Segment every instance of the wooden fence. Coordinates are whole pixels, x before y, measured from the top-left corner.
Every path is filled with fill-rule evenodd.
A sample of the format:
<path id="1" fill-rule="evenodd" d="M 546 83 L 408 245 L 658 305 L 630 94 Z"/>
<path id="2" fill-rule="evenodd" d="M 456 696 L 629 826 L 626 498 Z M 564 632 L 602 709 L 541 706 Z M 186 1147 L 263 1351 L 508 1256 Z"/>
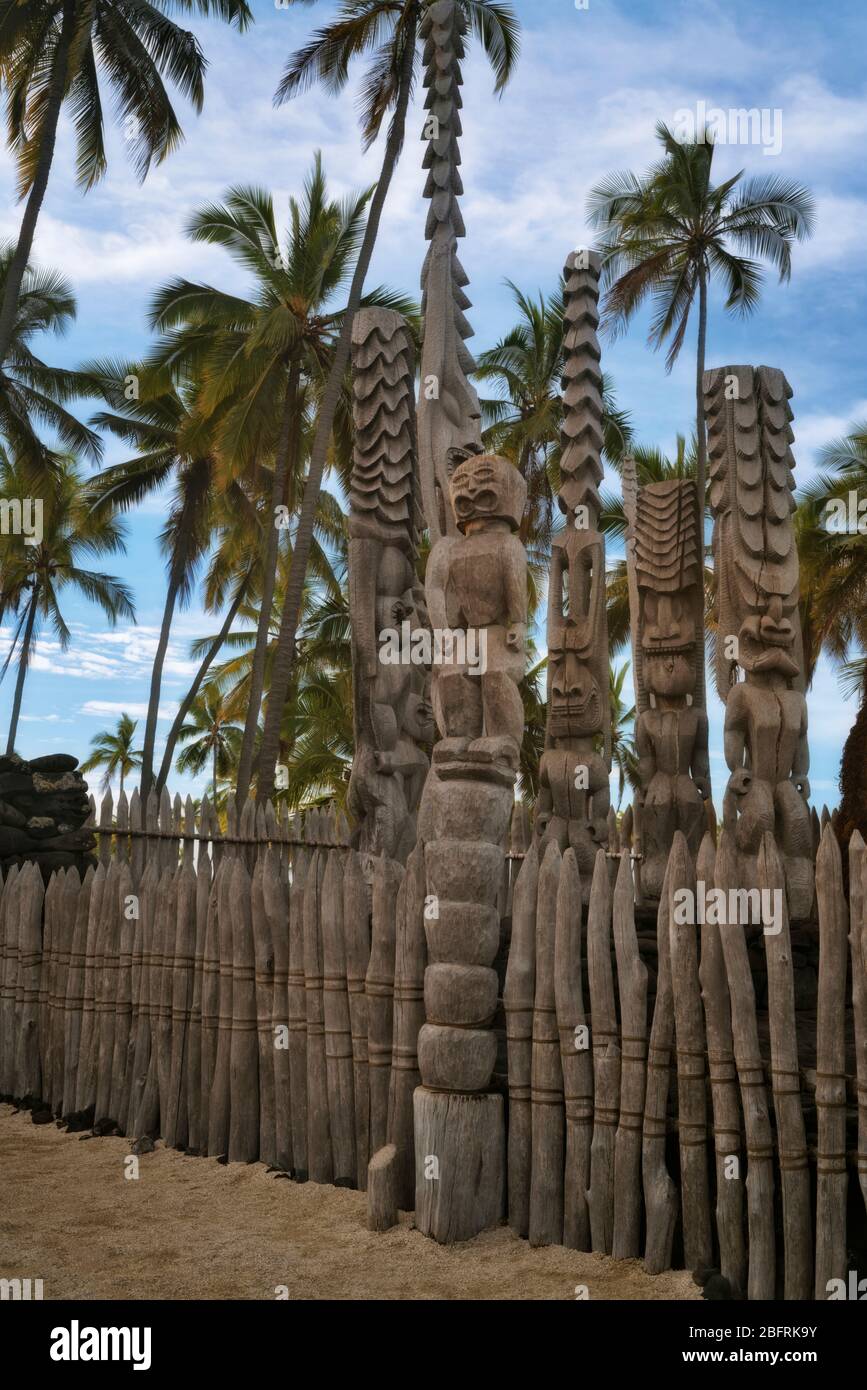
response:
<path id="1" fill-rule="evenodd" d="M 755 931 L 766 961 L 768 1011 L 757 1008 L 752 943 L 743 927 L 682 922 L 671 911 L 672 894 L 697 882 L 733 886 L 733 858 L 726 834 L 706 838 L 695 866 L 679 836 L 672 851 L 651 961 L 639 943 L 630 852 L 599 852 L 586 914 L 574 854 L 530 844 L 526 814 L 517 810 L 501 883 L 503 1082 L 509 1093 L 508 1221 L 522 1238 L 644 1260 L 648 1269 L 718 1267 L 734 1289 L 754 1298 L 827 1296 L 833 1279 L 847 1280 L 849 1255 L 867 1196 L 867 857 L 860 835 L 849 846 L 850 904 L 844 895 L 841 852 L 828 824 L 817 853 L 819 952 L 815 1010 L 796 1009 L 792 941 L 787 920 L 776 935 Z M 416 1182 L 412 1111 L 427 959 L 423 846 L 402 867 L 386 860 L 365 864 L 347 844 L 346 825 L 325 811 L 290 820 L 248 806 L 221 831 L 210 808 L 151 798 L 145 810 L 135 795 L 94 815 L 99 861 L 81 879 L 74 869 L 57 872 L 45 887 L 35 865 L 10 870 L 0 894 L 0 1094 L 42 1099 L 58 1117 L 85 1113 L 92 1124 L 241 1162 L 260 1160 L 303 1178 L 365 1189 L 369 1162 L 385 1145 L 394 1145 L 397 1204 L 413 1208 Z M 782 870 L 770 837 L 761 856 L 762 887 L 781 888 Z"/>

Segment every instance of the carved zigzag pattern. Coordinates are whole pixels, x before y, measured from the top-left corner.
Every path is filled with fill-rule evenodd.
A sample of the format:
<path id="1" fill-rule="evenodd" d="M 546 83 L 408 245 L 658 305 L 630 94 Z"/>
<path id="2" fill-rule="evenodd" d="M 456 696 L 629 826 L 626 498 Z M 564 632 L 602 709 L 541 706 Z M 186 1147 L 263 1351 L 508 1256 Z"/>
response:
<path id="1" fill-rule="evenodd" d="M 641 586 L 660 592 L 680 591 L 700 582 L 700 570 L 694 483 L 690 480 L 670 480 L 645 485 L 638 494 L 634 535 L 637 578 Z"/>
<path id="2" fill-rule="evenodd" d="M 731 509 L 735 540 L 735 562 L 752 587 L 759 587 L 765 592 L 791 596 L 798 584 L 798 561 L 791 516 L 795 509 L 792 411 L 789 402 L 793 392 L 782 372 L 768 367 L 730 366 L 705 373 L 704 388 L 707 417 L 711 504 L 715 517 Z"/>
<path id="3" fill-rule="evenodd" d="M 596 253 L 582 253 L 570 255 L 565 265 L 563 411 L 560 491 L 570 508 L 585 505 L 591 508 L 595 528 L 600 508 L 598 487 L 603 475 L 601 456 L 603 444 L 602 418 L 603 414 L 601 352 L 597 334 L 599 319 L 598 301 L 601 260 Z"/>
<path id="4" fill-rule="evenodd" d="M 354 320 L 352 337 L 354 450 L 350 488 L 351 516 L 373 521 L 404 534 L 409 545 L 414 545 L 421 521 L 416 468 L 414 354 L 412 340 L 404 319 L 393 311 L 375 308 L 360 310 Z"/>
<path id="5" fill-rule="evenodd" d="M 464 192 L 460 173 L 461 97 L 462 76 L 461 61 L 465 55 L 466 19 L 453 0 L 438 0 L 425 11 L 419 30 L 425 42 L 423 61 L 425 70 L 424 85 L 427 91 L 425 109 L 438 123 L 437 138 L 429 138 L 425 130 L 422 136 L 427 146 L 423 162 L 427 177 L 424 195 L 430 202 L 425 235 L 432 242 L 439 237 L 464 238 L 466 231 L 458 199 Z M 469 375 L 475 370 L 475 361 L 463 342 L 474 335 L 465 312 L 472 304 L 465 292 L 469 280 L 455 253 L 452 258 L 452 288 L 460 367 Z M 422 313 L 427 313 L 427 295 L 431 254 L 429 250 L 422 272 Z"/>

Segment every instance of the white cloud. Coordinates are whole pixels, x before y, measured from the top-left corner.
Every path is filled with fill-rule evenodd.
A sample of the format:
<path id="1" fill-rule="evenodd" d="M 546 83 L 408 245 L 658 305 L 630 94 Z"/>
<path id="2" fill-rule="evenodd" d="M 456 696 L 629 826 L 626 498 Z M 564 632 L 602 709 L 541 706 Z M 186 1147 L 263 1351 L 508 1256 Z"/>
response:
<path id="1" fill-rule="evenodd" d="M 119 716 L 125 713 L 135 718 L 142 719 L 146 717 L 148 708 L 147 703 L 143 702 L 89 700 L 80 707 L 80 714 L 87 716 L 101 717 L 110 716 Z M 177 712 L 177 706 L 169 706 L 161 704 L 158 711 L 158 719 L 172 722 Z"/>

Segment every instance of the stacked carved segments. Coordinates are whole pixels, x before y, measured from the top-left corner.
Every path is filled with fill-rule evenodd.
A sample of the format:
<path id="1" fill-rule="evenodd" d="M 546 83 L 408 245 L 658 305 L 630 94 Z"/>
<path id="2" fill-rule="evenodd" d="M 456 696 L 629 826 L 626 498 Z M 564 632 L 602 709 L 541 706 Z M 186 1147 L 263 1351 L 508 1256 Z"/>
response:
<path id="1" fill-rule="evenodd" d="M 354 319 L 352 341 L 355 444 L 350 489 L 349 564 L 353 662 L 355 753 L 348 805 L 356 822 L 355 845 L 360 851 L 405 862 L 415 842 L 415 815 L 429 764 L 422 746 L 433 739 L 424 668 L 405 660 L 384 662 L 379 639 L 385 629 L 399 635 L 416 633 L 426 625 L 422 590 L 416 579 L 417 540 L 422 523 L 416 464 L 414 352 L 407 324 L 397 313 L 379 308 L 362 309 Z"/>
<path id="2" fill-rule="evenodd" d="M 564 387 L 559 502 L 566 523 L 553 540 L 548 595 L 548 709 L 545 750 L 541 764 L 536 830 L 543 844 L 556 843 L 562 852 L 571 847 L 575 853 L 586 902 L 597 850 L 608 843 L 610 728 L 605 542 L 598 529 L 603 446 L 601 354 L 597 335 L 600 258 L 595 253 L 581 252 L 569 256 L 564 272 Z M 601 735 L 605 757 L 596 750 Z"/>
<path id="3" fill-rule="evenodd" d="M 564 410 L 561 435 L 560 495 L 562 508 L 572 517 L 579 506 L 586 506 L 590 511 L 589 529 L 597 530 L 601 506 L 598 490 L 603 474 L 601 456 L 604 442 L 601 350 L 598 338 L 599 311 L 598 306 L 601 259 L 597 253 L 581 251 L 569 255 L 564 270 L 564 351 L 563 394 Z"/>
<path id="4" fill-rule="evenodd" d="M 637 708 L 636 740 L 639 756 L 640 793 L 636 805 L 641 899 L 656 902 L 660 899 L 667 858 L 676 830 L 684 833 L 692 857 L 697 854 L 705 826 L 704 801 L 710 794 L 707 716 L 703 706 L 704 591 L 694 482 L 690 480 L 670 480 L 649 484 L 638 491 L 631 530 L 630 564 L 634 570 L 638 612 L 634 612 Z"/>
<path id="5" fill-rule="evenodd" d="M 465 314 L 471 303 L 464 290 L 469 280 L 457 256 L 457 241 L 466 234 L 458 199 L 463 191 L 460 169 L 462 59 L 465 51 L 466 20 L 456 0 L 436 0 L 424 12 L 420 30 L 425 43 L 423 55 L 426 117 L 422 137 L 427 146 L 423 163 L 427 176 L 424 195 L 430 202 L 425 235 L 430 244 L 421 277 L 424 332 L 421 365 L 422 392 L 419 407 L 419 449 L 424 513 L 432 539 L 457 532 L 448 505 L 449 474 L 456 457 L 481 450 L 479 400 L 469 379 L 476 365 L 464 342 L 474 334 Z"/>
<path id="6" fill-rule="evenodd" d="M 811 913 L 814 890 L 813 849 L 809 807 L 807 713 L 799 601 L 799 567 L 792 515 L 795 509 L 790 398 L 793 392 L 781 372 L 765 367 L 733 366 L 707 373 L 704 377 L 718 595 L 718 690 L 726 702 L 725 751 L 730 774 L 724 805 L 724 823 L 733 836 L 743 886 L 755 884 L 763 834 L 772 833 L 783 856 L 790 917 L 801 921 Z M 744 682 L 732 683 L 739 669 L 745 673 Z"/>

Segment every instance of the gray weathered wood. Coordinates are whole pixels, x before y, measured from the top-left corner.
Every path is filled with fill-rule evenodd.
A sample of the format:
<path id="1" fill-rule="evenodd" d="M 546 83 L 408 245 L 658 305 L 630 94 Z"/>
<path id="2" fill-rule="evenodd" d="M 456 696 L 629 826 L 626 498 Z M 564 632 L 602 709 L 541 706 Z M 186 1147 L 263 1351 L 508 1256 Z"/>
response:
<path id="1" fill-rule="evenodd" d="M 674 1003 L 671 970 L 670 934 L 670 890 L 672 859 L 670 854 L 662 885 L 657 913 L 657 970 L 656 993 L 648 1048 L 647 1079 L 642 1138 L 642 1173 L 646 1218 L 645 1267 L 650 1274 L 658 1274 L 671 1268 L 674 1232 L 679 1210 L 678 1191 L 669 1173 L 666 1160 L 667 1117 L 675 1034 Z"/>
<path id="2" fill-rule="evenodd" d="M 817 1080 L 815 1093 L 817 1113 L 817 1173 L 815 1299 L 827 1299 L 831 1279 L 847 1279 L 846 1230 L 846 1203 L 848 1182 L 846 1152 L 845 1006 L 849 919 L 843 888 L 841 851 L 832 826 L 826 820 L 816 861 L 816 891 L 818 903 L 820 952 L 817 1021 Z"/>
<path id="3" fill-rule="evenodd" d="M 424 843 L 420 839 L 407 860 L 403 914 L 398 917 L 395 959 L 393 1051 L 390 1083 L 387 1137 L 397 1150 L 395 1179 L 398 1204 L 401 1209 L 411 1210 L 414 1204 L 415 1178 L 413 1093 L 421 1079 L 418 1064 L 418 1034 L 425 1021 L 424 980 L 427 961 L 427 946 L 424 922 L 426 890 Z"/>
<path id="4" fill-rule="evenodd" d="M 369 1230 L 376 1232 L 385 1232 L 398 1224 L 398 1207 L 396 1177 L 397 1149 L 392 1143 L 380 1149 L 371 1159 L 368 1168 L 367 1197 L 367 1225 Z"/>
<path id="5" fill-rule="evenodd" d="M 255 987 L 257 1031 L 259 1102 L 259 1159 L 272 1168 L 276 1163 L 276 1141 L 275 1042 L 272 1024 L 274 1000 L 274 973 L 275 959 L 270 922 L 265 909 L 265 850 L 256 857 L 251 883 L 252 905 L 252 923 L 255 957 Z"/>
<path id="6" fill-rule="evenodd" d="M 368 1007 L 365 987 L 370 951 L 370 891 L 364 876 L 358 854 L 350 849 L 344 863 L 344 894 L 343 917 L 346 952 L 347 985 L 353 1056 L 353 1081 L 357 1162 L 357 1184 L 361 1191 L 366 1187 L 370 1151 L 369 1134 L 370 1110 L 368 1056 Z"/>
<path id="7" fill-rule="evenodd" d="M 381 858 L 376 861 L 373 886 L 371 951 L 365 985 L 368 1013 L 368 1051 L 370 1106 L 370 1149 L 375 1154 L 387 1142 L 388 1100 L 393 1041 L 393 1004 L 396 937 L 396 924 L 404 875 L 403 867 L 392 860 Z"/>
<path id="8" fill-rule="evenodd" d="M 565 1120 L 563 1077 L 556 1013 L 555 986 L 556 906 L 562 862 L 559 846 L 552 841 L 547 848 L 540 868 L 536 920 L 536 960 L 531 1087 L 532 1129 L 532 1156 L 529 1231 L 529 1243 L 534 1246 L 559 1245 L 563 1241 Z"/>
<path id="9" fill-rule="evenodd" d="M 588 1199 L 593 1250 L 610 1255 L 613 1247 L 614 1221 L 614 1169 L 615 1139 L 620 1107 L 621 1056 L 611 955 L 612 897 L 607 856 L 601 848 L 596 856 L 588 906 L 587 947 L 594 1074 L 594 1122 Z"/>
<path id="10" fill-rule="evenodd" d="M 759 1045 L 754 985 L 743 927 L 736 923 L 720 928 L 730 998 L 733 1041 L 744 1120 L 747 1153 L 748 1275 L 747 1293 L 751 1300 L 773 1299 L 775 1294 L 775 1257 L 773 1143 L 763 1065 Z M 723 826 L 718 844 L 715 871 L 715 886 L 729 896 L 730 890 L 740 888 L 737 855 L 730 831 Z"/>
<path id="11" fill-rule="evenodd" d="M 512 905 L 512 933 L 503 995 L 507 1034 L 509 1098 L 508 1125 L 508 1217 L 511 1228 L 520 1237 L 527 1238 L 529 1231 L 532 1143 L 532 1121 L 531 1098 L 533 1013 L 535 993 L 536 948 L 535 941 L 539 870 L 538 848 L 535 839 L 527 852 L 514 886 Z"/>
<path id="12" fill-rule="evenodd" d="M 678 1106 L 678 1130 L 681 1178 L 681 1204 L 686 1267 L 692 1271 L 710 1268 L 712 1259 L 712 1241 L 707 1159 L 707 1106 L 704 1023 L 701 1003 L 698 958 L 698 924 L 696 920 L 696 882 L 694 868 L 685 836 L 678 830 L 673 837 L 669 874 L 671 968 L 675 1018 Z M 688 906 L 679 900 L 679 894 L 688 899 Z"/>
<path id="13" fill-rule="evenodd" d="M 445 1245 L 469 1239 L 481 1230 L 497 1226 L 505 1211 L 505 1132 L 503 1118 L 504 1099 L 500 1094 L 466 1094 L 434 1092 L 421 1085 L 414 1093 L 416 1174 L 415 1224 L 420 1231 Z"/>
<path id="14" fill-rule="evenodd" d="M 271 1038 L 275 1099 L 275 1147 L 274 1166 L 289 1174 L 293 1169 L 291 1070 L 290 1066 L 288 996 L 289 952 L 289 887 L 281 873 L 281 854 L 279 846 L 272 846 L 265 854 L 263 872 L 263 904 L 270 930 L 274 964 L 271 1021 Z"/>
<path id="15" fill-rule="evenodd" d="M 334 1173 L 329 1122 L 323 988 L 323 966 L 321 912 L 321 895 L 326 857 L 325 849 L 314 849 L 305 879 L 303 925 L 305 990 L 307 1036 L 307 1062 L 308 1168 L 310 1180 L 317 1183 L 332 1183 Z"/>
<path id="16" fill-rule="evenodd" d="M 256 963 L 252 917 L 251 882 L 244 860 L 239 856 L 234 862 L 228 894 L 232 921 L 232 1007 L 230 1065 L 230 1121 L 228 1147 L 229 1162 L 255 1163 L 259 1152 L 259 1057 L 255 970 Z"/>
<path id="17" fill-rule="evenodd" d="M 290 900 L 288 1010 L 290 1075 L 291 1079 L 293 1164 L 296 1181 L 307 1181 L 309 1169 L 308 1146 L 307 1057 L 307 1024 L 304 961 L 304 894 L 309 865 L 309 856 L 307 850 L 301 850 L 294 856 Z"/>
<path id="18" fill-rule="evenodd" d="M 634 919 L 634 888 L 630 855 L 621 856 L 613 902 L 613 926 L 619 986 L 621 1025 L 621 1086 L 618 1125 L 615 1137 L 614 1188 L 615 1195 L 612 1252 L 615 1258 L 636 1258 L 640 1252 L 641 1190 L 640 1181 L 641 1145 L 646 1085 L 647 1036 L 647 970 L 640 957 Z"/>
<path id="19" fill-rule="evenodd" d="M 765 922 L 763 933 L 768 973 L 768 1004 L 771 1050 L 771 1073 L 781 1187 L 784 1248 L 784 1298 L 800 1300 L 809 1299 L 813 1283 L 810 1182 L 804 1117 L 802 1104 L 796 1026 L 794 977 L 783 868 L 773 835 L 765 833 L 759 856 L 759 885 L 780 907 L 780 921 Z"/>
<path id="20" fill-rule="evenodd" d="M 716 1224 L 720 1253 L 720 1271 L 737 1295 L 746 1289 L 747 1262 L 744 1238 L 744 1192 L 740 1105 L 732 1034 L 731 1011 L 719 922 L 707 922 L 707 913 L 701 928 L 700 977 L 705 1018 L 714 1123 L 714 1139 L 716 1170 Z M 697 879 L 708 889 L 713 889 L 715 882 L 716 845 L 709 833 L 704 836 L 697 863 Z"/>
<path id="21" fill-rule="evenodd" d="M 357 1175 L 352 1041 L 346 978 L 346 955 L 344 937 L 343 909 L 344 901 L 342 855 L 335 848 L 328 853 L 322 885 L 320 909 L 323 959 L 323 996 L 328 1110 L 333 1162 L 333 1180 L 336 1186 L 355 1188 Z"/>
<path id="22" fill-rule="evenodd" d="M 564 1185 L 564 1225 L 563 1244 L 569 1249 L 590 1250 L 591 1242 L 588 1197 L 590 1178 L 590 1158 L 593 1124 L 593 1069 L 590 1032 L 585 1012 L 581 957 L 582 947 L 582 897 L 580 876 L 574 852 L 570 847 L 563 856 L 556 906 L 555 964 L 555 1000 L 564 1087 L 566 1138 Z"/>

